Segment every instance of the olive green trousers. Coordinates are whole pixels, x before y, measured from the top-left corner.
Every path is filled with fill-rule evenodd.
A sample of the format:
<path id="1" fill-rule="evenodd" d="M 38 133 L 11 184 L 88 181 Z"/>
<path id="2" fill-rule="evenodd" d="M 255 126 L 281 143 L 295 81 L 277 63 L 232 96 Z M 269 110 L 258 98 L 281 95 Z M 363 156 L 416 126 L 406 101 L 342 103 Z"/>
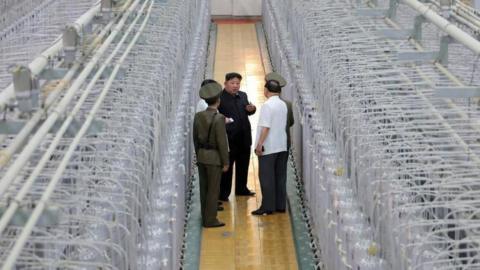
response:
<path id="1" fill-rule="evenodd" d="M 201 208 L 202 222 L 203 226 L 207 226 L 218 223 L 217 216 L 217 205 L 219 196 L 220 182 L 221 177 L 222 173 L 222 167 L 213 165 L 209 165 L 198 163 L 198 167 L 200 187 L 200 196 Z"/>

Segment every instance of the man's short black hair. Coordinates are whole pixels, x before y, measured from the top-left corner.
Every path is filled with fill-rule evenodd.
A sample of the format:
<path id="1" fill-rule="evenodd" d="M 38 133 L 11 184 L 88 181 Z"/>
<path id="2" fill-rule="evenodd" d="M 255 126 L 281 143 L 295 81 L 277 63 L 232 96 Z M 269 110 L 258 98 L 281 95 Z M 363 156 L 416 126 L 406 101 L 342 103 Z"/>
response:
<path id="1" fill-rule="evenodd" d="M 268 80 L 267 82 L 266 80 L 265 88 L 267 88 L 269 92 L 278 93 L 282 92 L 281 91 L 281 87 L 279 82 L 275 80 Z"/>
<path id="2" fill-rule="evenodd" d="M 218 99 L 219 101 L 220 97 L 221 96 L 217 96 L 212 98 L 206 99 L 205 98 L 205 102 L 210 106 L 216 103 Z"/>
<path id="3" fill-rule="evenodd" d="M 235 78 L 239 79 L 240 81 L 242 80 L 242 76 L 238 73 L 234 72 L 229 72 L 231 73 L 227 73 L 225 76 L 225 81 L 227 81 L 231 80 Z"/>
<path id="4" fill-rule="evenodd" d="M 201 86 L 202 87 L 207 84 L 214 83 L 218 83 L 218 82 L 212 79 L 204 79 L 206 80 L 202 81 Z"/>

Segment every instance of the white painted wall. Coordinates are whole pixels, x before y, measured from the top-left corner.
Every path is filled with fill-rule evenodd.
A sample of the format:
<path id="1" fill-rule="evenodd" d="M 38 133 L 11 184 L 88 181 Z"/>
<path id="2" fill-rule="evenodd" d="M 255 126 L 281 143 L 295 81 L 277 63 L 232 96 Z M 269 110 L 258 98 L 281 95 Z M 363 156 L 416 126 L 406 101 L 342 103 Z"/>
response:
<path id="1" fill-rule="evenodd" d="M 480 10 L 480 0 L 474 0 L 473 3 L 474 8 L 478 10 Z"/>
<path id="2" fill-rule="evenodd" d="M 260 16 L 261 12 L 262 0 L 233 0 L 233 15 L 236 16 Z"/>
<path id="3" fill-rule="evenodd" d="M 233 1 L 235 0 L 211 0 L 211 14 L 214 15 L 233 15 Z"/>
<path id="4" fill-rule="evenodd" d="M 261 10 L 262 0 L 211 0 L 211 14 L 214 15 L 237 16 L 261 16 Z"/>

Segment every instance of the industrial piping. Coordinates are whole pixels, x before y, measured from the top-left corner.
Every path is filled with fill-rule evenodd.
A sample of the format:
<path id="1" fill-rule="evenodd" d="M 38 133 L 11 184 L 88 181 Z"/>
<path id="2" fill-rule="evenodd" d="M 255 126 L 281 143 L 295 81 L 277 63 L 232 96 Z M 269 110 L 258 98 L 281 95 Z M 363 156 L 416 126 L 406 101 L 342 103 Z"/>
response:
<path id="1" fill-rule="evenodd" d="M 0 233 L 2 233 L 7 226 L 21 202 L 27 194 L 38 176 L 62 139 L 64 134 L 67 130 L 76 115 L 93 88 L 95 83 L 116 55 L 125 42 L 126 39 L 132 31 L 137 22 L 143 15 L 139 12 L 119 42 L 110 56 L 104 62 L 92 79 L 87 87 L 82 93 L 82 95 L 73 109 L 65 120 L 46 151 L 32 173 L 28 178 L 17 195 L 16 194 L 15 199 L 8 207 L 8 208 L 4 214 L 0 219 Z M 143 3 L 141 10 L 145 9 L 147 2 Z"/>
<path id="2" fill-rule="evenodd" d="M 22 231 L 7 259 L 2 269 L 6 270 L 12 268 L 22 249 L 44 209 L 51 195 L 52 195 L 56 185 L 60 180 L 64 171 L 67 166 L 71 156 L 72 156 L 76 147 L 92 122 L 96 112 L 99 109 L 111 86 L 115 77 L 124 61 L 138 40 L 144 29 L 147 23 L 151 13 L 153 2 L 150 1 L 150 4 L 146 15 L 142 24 L 136 33 L 136 34 L 116 64 L 114 69 L 100 95 L 80 130 L 75 137 L 60 165 L 47 187 L 40 200 Z"/>
<path id="3" fill-rule="evenodd" d="M 1 180 L 0 181 L 0 196 L 4 194 L 10 184 L 28 160 L 34 151 L 60 116 L 65 112 L 69 103 L 70 103 L 78 89 L 83 85 L 88 76 L 94 69 L 101 57 L 107 50 L 109 46 L 120 32 L 127 20 L 127 19 L 137 6 L 140 0 L 136 0 L 124 14 L 121 20 L 87 65 L 67 91 L 65 95 L 56 108 L 51 113 L 20 154 Z"/>
<path id="4" fill-rule="evenodd" d="M 60 36 L 51 47 L 50 47 L 28 65 L 33 75 L 38 75 L 45 67 L 48 63 L 49 59 L 58 54 L 62 50 L 63 46 L 63 42 Z M 73 24 L 74 28 L 78 31 L 82 30 L 82 28 L 90 23 L 93 19 L 100 11 L 100 4 L 97 4 L 82 16 Z M 0 93 L 0 110 L 4 110 L 6 105 L 15 97 L 14 88 L 12 83 Z"/>
<path id="5" fill-rule="evenodd" d="M 480 42 L 463 31 L 452 23 L 447 20 L 439 15 L 433 10 L 427 6 L 421 3 L 416 0 L 403 0 L 403 2 L 409 6 L 414 9 L 422 15 L 429 21 L 438 27 L 443 31 L 448 34 L 453 38 L 464 45 L 478 55 L 480 54 Z"/>

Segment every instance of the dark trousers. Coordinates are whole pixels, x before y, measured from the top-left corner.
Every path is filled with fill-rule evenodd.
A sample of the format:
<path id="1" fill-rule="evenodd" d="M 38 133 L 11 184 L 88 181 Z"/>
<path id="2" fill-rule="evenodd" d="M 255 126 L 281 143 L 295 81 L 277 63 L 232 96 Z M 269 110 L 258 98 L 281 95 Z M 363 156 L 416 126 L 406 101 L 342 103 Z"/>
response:
<path id="1" fill-rule="evenodd" d="M 220 183 L 222 172 L 222 167 L 218 166 L 201 164 L 199 162 L 198 166 L 200 189 L 200 196 L 201 208 L 202 222 L 204 226 L 212 225 L 213 224 L 218 223 L 217 216 L 217 205 Z"/>
<path id="2" fill-rule="evenodd" d="M 284 152 L 274 153 L 259 157 L 259 177 L 262 194 L 262 203 L 260 208 L 266 211 L 285 210 L 286 208 L 286 184 L 287 168 L 288 152 Z"/>
<path id="3" fill-rule="evenodd" d="M 250 159 L 250 154 L 251 150 L 250 146 L 241 146 L 234 144 L 229 144 L 230 149 L 229 156 L 230 164 L 229 168 L 227 172 L 223 173 L 221 180 L 219 199 L 227 199 L 230 195 L 232 186 L 233 166 L 235 163 L 235 194 L 244 193 L 248 191 L 247 186 L 248 175 L 248 171 Z"/>

